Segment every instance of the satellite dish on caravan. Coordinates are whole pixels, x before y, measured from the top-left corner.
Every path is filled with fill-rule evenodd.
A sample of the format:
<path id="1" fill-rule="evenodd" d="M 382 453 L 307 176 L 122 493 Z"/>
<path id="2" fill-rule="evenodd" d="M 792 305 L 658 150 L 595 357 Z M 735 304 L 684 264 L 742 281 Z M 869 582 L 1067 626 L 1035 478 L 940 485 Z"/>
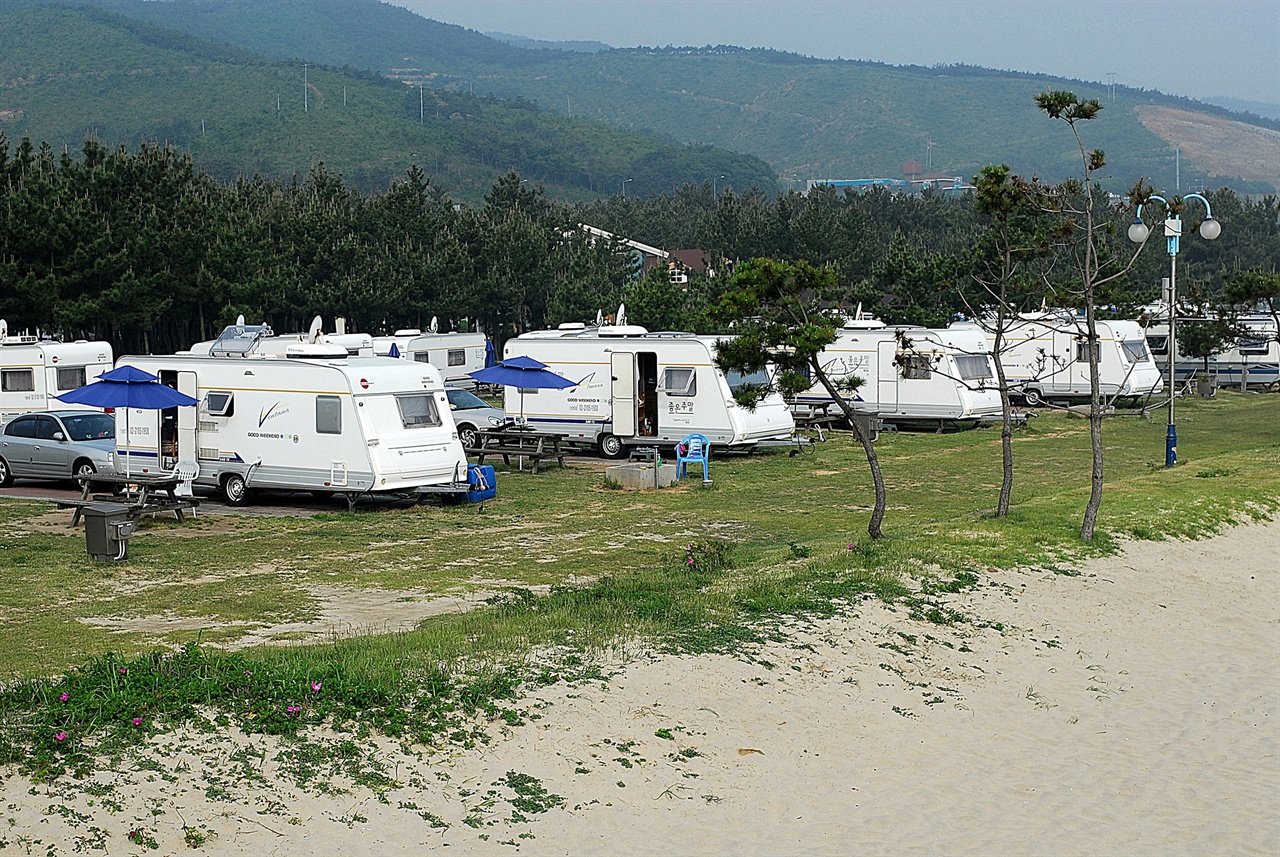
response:
<path id="1" fill-rule="evenodd" d="M 306 341 L 313 344 L 319 342 L 322 332 L 323 324 L 321 316 L 317 315 L 313 320 L 311 324 L 308 332 Z"/>
<path id="2" fill-rule="evenodd" d="M 239 314 L 236 319 L 235 326 L 245 326 L 245 317 L 243 314 Z"/>
<path id="3" fill-rule="evenodd" d="M 604 323 L 604 319 L 603 315 L 602 310 L 598 309 L 596 318 L 595 323 L 596 327 L 601 327 Z"/>
<path id="4" fill-rule="evenodd" d="M 431 333 L 438 333 L 438 318 L 435 316 L 433 316 L 429 328 Z"/>
<path id="5" fill-rule="evenodd" d="M 620 303 L 615 320 L 615 325 L 619 326 L 623 326 L 627 324 L 625 307 L 625 303 Z"/>

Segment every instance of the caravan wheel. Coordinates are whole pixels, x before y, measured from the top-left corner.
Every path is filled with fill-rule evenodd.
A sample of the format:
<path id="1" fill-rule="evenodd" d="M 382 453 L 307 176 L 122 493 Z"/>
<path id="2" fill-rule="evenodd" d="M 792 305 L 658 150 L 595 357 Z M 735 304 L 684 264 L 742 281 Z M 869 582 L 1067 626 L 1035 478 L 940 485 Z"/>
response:
<path id="1" fill-rule="evenodd" d="M 230 474 L 223 479 L 222 486 L 222 492 L 228 505 L 234 507 L 243 507 L 249 504 L 251 497 L 251 491 L 243 477 L 238 474 Z"/>
<path id="2" fill-rule="evenodd" d="M 1040 406 L 1043 402 L 1042 393 L 1038 388 L 1031 387 L 1023 389 L 1023 396 L 1027 405 L 1033 407 Z"/>
<path id="3" fill-rule="evenodd" d="M 625 446 L 620 438 L 611 434 L 603 434 L 599 440 L 599 449 L 602 456 L 609 459 L 616 459 L 621 458 L 625 450 Z"/>

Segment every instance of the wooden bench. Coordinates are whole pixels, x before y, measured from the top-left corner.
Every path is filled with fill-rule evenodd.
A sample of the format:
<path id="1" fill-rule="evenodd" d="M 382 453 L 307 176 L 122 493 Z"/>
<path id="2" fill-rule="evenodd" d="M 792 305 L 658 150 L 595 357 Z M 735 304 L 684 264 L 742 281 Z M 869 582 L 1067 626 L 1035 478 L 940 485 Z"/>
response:
<path id="1" fill-rule="evenodd" d="M 465 450 L 470 454 L 475 454 L 478 464 L 483 465 L 486 457 L 500 455 L 509 467 L 511 455 L 532 461 L 532 473 L 537 474 L 541 461 L 554 459 L 563 467 L 566 452 L 562 443 L 562 436 L 557 434 L 531 431 L 516 427 L 481 430 L 476 433 L 478 445 Z"/>

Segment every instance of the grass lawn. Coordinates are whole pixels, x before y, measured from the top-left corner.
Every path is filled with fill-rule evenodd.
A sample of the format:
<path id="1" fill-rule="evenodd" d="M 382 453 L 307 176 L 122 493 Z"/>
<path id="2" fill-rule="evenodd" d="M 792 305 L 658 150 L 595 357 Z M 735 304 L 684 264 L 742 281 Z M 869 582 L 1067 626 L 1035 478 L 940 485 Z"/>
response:
<path id="1" fill-rule="evenodd" d="M 1107 483 L 1095 542 L 1079 542 L 1090 461 L 1087 420 L 1051 412 L 1016 430 L 1014 510 L 1006 520 L 991 517 L 1000 481 L 1000 437 L 996 427 L 952 434 L 884 434 L 877 444 L 889 491 L 884 540 L 871 544 L 865 534 L 872 490 L 860 448 L 844 434 L 817 445 L 812 455 L 790 456 L 783 450 L 714 459 L 710 488 L 696 481 L 655 492 L 632 493 L 606 488 L 599 468 L 500 473 L 497 499 L 476 507 L 412 507 L 310 518 L 271 518 L 200 515 L 191 523 L 147 522 L 131 542 L 128 562 L 99 566 L 86 555 L 83 536 L 41 502 L 0 501 L 0 673 L 12 679 L 0 699 L 0 758 L 23 762 L 38 772 L 82 764 L 135 720 L 156 729 L 210 707 L 254 728 L 288 733 L 304 722 L 358 720 L 383 731 L 424 739 L 458 732 L 470 712 L 499 710 L 525 680 L 550 681 L 589 668 L 592 653 L 639 635 L 662 647 L 698 650 L 731 647 L 784 615 L 835 610 L 863 595 L 912 601 L 928 616 L 930 587 L 961 585 L 988 566 L 1052 566 L 1114 551 L 1119 538 L 1201 537 L 1240 520 L 1270 518 L 1280 506 L 1280 396 L 1221 393 L 1214 400 L 1186 399 L 1179 408 L 1179 467 L 1165 470 L 1163 418 L 1116 417 L 1105 424 Z M 440 598 L 477 593 L 487 600 L 476 609 L 430 616 L 403 633 L 349 633 L 319 645 L 251 646 L 229 653 L 208 645 L 294 639 L 307 623 L 342 624 L 351 604 L 374 604 L 351 629 L 376 627 L 378 611 L 423 610 Z"/>

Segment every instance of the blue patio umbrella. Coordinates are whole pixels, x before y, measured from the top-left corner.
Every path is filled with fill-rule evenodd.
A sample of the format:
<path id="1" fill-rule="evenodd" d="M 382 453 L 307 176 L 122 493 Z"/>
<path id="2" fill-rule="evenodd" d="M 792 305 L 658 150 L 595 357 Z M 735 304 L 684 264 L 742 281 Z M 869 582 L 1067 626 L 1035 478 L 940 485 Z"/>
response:
<path id="1" fill-rule="evenodd" d="M 520 391 L 521 401 L 521 411 L 520 418 L 523 423 L 524 390 L 561 389 L 577 386 L 578 382 L 566 378 L 548 369 L 546 364 L 527 356 L 517 356 L 502 360 L 495 365 L 470 373 L 470 377 L 482 383 L 514 387 Z"/>
<path id="2" fill-rule="evenodd" d="M 97 375 L 100 380 L 56 397 L 60 401 L 93 407 L 125 409 L 126 434 L 128 438 L 128 409 L 162 410 L 172 407 L 197 405 L 199 400 L 160 383 L 157 376 L 131 366 L 126 365 Z M 129 475 L 129 456 L 125 455 L 126 470 L 124 475 Z"/>

